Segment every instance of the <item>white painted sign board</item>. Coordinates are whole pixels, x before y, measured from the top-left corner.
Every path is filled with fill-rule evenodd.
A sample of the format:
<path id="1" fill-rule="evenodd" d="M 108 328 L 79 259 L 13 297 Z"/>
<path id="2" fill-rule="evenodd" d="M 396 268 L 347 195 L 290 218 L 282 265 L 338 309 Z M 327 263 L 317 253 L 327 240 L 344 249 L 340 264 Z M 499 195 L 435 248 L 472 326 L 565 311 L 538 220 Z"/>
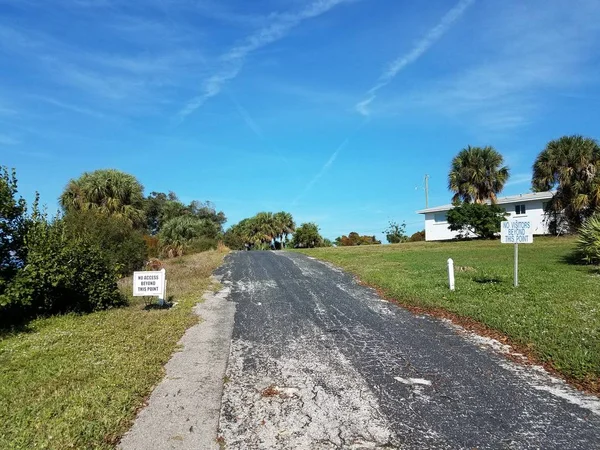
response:
<path id="1" fill-rule="evenodd" d="M 164 269 L 160 271 L 144 271 L 134 272 L 133 279 L 133 296 L 156 296 L 160 298 L 164 298 L 165 278 L 165 273 Z"/>
<path id="2" fill-rule="evenodd" d="M 529 244 L 533 243 L 533 225 L 530 221 L 526 220 L 512 219 L 514 220 L 504 221 L 501 224 L 501 243 L 510 244 Z"/>

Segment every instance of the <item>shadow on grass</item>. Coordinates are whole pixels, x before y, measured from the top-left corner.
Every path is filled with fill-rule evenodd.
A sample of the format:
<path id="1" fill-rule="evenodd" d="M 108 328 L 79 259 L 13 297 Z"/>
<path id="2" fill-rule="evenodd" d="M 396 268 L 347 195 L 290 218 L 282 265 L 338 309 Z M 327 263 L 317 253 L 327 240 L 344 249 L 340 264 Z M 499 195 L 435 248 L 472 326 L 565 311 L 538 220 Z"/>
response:
<path id="1" fill-rule="evenodd" d="M 500 278 L 492 276 L 478 276 L 473 278 L 473 279 L 476 283 L 485 284 L 495 284 L 502 283 L 505 281 Z"/>
<path id="2" fill-rule="evenodd" d="M 144 308 L 144 310 L 148 311 L 153 310 L 166 310 L 172 308 L 174 305 L 174 298 L 173 296 L 169 296 L 167 300 L 161 305 L 159 304 L 157 300 L 151 302 L 147 302 Z"/>
<path id="3" fill-rule="evenodd" d="M 600 275 L 600 266 L 588 263 L 584 261 L 582 256 L 578 251 L 574 251 L 562 256 L 559 260 L 561 263 L 575 266 L 579 266 L 583 268 L 587 268 L 587 272 L 591 275 Z"/>

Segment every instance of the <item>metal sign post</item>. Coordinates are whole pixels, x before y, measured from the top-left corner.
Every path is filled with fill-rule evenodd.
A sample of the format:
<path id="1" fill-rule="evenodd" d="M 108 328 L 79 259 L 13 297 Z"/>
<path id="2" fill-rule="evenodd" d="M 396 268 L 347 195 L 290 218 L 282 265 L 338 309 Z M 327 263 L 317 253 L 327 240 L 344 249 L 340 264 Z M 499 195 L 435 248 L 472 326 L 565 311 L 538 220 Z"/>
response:
<path id="1" fill-rule="evenodd" d="M 518 281 L 518 248 L 519 244 L 517 242 L 514 247 L 514 287 L 518 287 L 519 282 Z"/>
<path id="2" fill-rule="evenodd" d="M 519 257 L 518 247 L 520 243 L 527 244 L 533 243 L 533 229 L 531 221 L 520 219 L 514 219 L 501 222 L 501 243 L 514 244 L 514 286 L 518 287 L 519 283 L 518 276 L 518 255 Z"/>

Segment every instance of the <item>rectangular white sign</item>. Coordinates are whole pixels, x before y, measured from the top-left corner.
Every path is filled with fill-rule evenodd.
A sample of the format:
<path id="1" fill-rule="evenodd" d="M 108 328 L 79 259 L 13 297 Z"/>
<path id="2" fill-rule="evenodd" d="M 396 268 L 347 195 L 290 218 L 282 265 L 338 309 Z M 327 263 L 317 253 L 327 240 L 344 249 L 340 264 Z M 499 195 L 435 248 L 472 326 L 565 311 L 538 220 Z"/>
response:
<path id="1" fill-rule="evenodd" d="M 533 226 L 530 220 L 526 220 L 512 219 L 514 220 L 504 221 L 501 224 L 501 243 L 514 244 L 529 244 L 533 243 Z"/>
<path id="2" fill-rule="evenodd" d="M 165 273 L 163 269 L 162 271 L 146 271 L 134 272 L 133 279 L 133 296 L 152 296 L 163 297 L 165 281 Z"/>

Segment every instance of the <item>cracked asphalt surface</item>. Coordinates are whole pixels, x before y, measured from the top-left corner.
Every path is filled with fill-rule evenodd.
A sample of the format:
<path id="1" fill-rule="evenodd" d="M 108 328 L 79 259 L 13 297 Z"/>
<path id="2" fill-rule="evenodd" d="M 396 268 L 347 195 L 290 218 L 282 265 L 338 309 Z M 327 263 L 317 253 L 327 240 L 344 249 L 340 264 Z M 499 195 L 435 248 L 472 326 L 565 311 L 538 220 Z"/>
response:
<path id="1" fill-rule="evenodd" d="M 235 322 L 221 410 L 219 430 L 227 448 L 240 449 L 427 448 L 586 449 L 600 448 L 600 401 L 595 397 L 578 392 L 538 368 L 521 366 L 507 359 L 493 342 L 472 336 L 441 320 L 413 314 L 378 297 L 373 290 L 359 285 L 351 276 L 333 267 L 300 254 L 284 252 L 238 252 L 230 255 L 218 273 L 231 290 L 228 300 L 236 303 Z"/>

